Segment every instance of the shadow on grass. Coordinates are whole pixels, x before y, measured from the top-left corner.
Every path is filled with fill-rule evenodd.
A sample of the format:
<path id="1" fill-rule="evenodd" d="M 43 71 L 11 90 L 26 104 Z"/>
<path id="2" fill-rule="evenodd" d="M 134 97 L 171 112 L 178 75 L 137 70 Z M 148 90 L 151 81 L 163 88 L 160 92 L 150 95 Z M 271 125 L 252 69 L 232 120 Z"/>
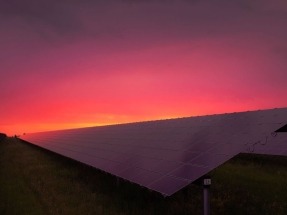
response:
<path id="1" fill-rule="evenodd" d="M 44 149 L 21 140 L 16 141 L 22 143 L 28 148 L 32 149 L 44 158 L 48 158 L 53 161 L 54 166 L 53 170 L 53 174 L 66 180 L 66 182 L 73 186 L 79 186 L 83 187 L 80 191 L 85 193 L 79 193 L 76 195 L 77 200 L 71 200 L 77 202 L 80 195 L 84 199 L 90 199 L 96 196 L 100 198 L 100 203 L 103 209 L 99 210 L 99 211 L 91 209 L 95 206 L 90 204 L 90 211 L 107 214 L 189 214 L 193 211 L 193 214 L 201 214 L 201 188 L 194 185 L 190 185 L 189 188 L 184 189 L 171 197 L 164 197 L 160 194 L 125 180 L 119 178 L 76 161 L 62 156 L 45 149 Z M 71 187 L 65 189 L 65 185 L 61 185 L 60 192 L 74 194 L 71 190 Z M 99 200 L 95 197 L 96 202 Z M 76 198 L 71 196 L 68 198 Z"/>

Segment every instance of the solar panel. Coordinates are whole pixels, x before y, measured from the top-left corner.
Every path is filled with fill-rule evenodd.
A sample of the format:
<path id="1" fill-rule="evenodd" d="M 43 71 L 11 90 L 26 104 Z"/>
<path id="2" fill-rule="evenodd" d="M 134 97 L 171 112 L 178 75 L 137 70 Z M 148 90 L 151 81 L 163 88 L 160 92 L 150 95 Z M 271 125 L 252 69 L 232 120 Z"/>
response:
<path id="1" fill-rule="evenodd" d="M 186 186 L 241 152 L 286 155 L 287 149 L 287 136 L 283 133 L 272 133 L 287 123 L 287 108 L 236 113 L 193 117 L 125 124 L 45 132 L 26 134 L 20 138 L 24 140 L 64 156 L 68 157 L 148 188 L 169 196 Z"/>
<path id="2" fill-rule="evenodd" d="M 287 124 L 285 125 L 274 132 L 287 132 Z"/>
<path id="3" fill-rule="evenodd" d="M 265 138 L 259 141 L 255 142 L 253 146 L 249 146 L 251 147 L 251 149 L 250 153 L 263 154 L 272 155 L 276 155 L 287 156 L 287 134 L 279 133 L 278 133 L 273 136 L 268 138 L 268 137 Z"/>

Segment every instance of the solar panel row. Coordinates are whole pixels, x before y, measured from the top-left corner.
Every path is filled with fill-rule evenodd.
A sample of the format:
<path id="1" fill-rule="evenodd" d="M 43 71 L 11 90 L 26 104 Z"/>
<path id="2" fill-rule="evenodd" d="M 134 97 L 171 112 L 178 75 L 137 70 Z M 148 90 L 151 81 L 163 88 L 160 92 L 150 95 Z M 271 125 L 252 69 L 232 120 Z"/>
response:
<path id="1" fill-rule="evenodd" d="M 286 155 L 287 145 L 284 134 L 275 136 L 270 134 L 287 123 L 287 108 L 269 110 L 216 115 L 165 120 L 135 123 L 76 129 L 36 133 L 20 137 L 24 140 L 67 157 L 74 159 L 148 188 L 166 195 L 171 195 L 241 152 L 277 154 Z"/>

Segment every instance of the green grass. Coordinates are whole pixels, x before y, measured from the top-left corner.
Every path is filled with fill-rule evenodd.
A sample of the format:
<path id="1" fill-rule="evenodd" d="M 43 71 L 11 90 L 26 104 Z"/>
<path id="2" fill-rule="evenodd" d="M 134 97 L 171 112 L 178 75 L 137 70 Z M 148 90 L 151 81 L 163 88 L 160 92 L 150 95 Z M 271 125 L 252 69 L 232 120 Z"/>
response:
<path id="1" fill-rule="evenodd" d="M 0 144 L 0 214 L 6 215 L 45 214 L 86 214 L 188 214 L 202 214 L 202 188 L 192 184 L 170 197 L 164 198 L 159 194 L 122 180 L 118 181 L 115 177 L 79 163 L 31 145 L 22 142 L 14 138 L 8 138 Z M 283 214 L 287 214 L 287 157 L 250 155 L 243 154 L 238 156 L 211 172 L 212 179 L 211 196 L 211 202 L 212 214 Z"/>

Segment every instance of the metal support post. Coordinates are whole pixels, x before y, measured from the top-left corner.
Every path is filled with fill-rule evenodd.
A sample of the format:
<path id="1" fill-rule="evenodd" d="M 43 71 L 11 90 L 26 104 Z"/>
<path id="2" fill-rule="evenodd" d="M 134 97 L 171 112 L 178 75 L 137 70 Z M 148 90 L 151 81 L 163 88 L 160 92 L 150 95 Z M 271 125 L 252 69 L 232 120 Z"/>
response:
<path id="1" fill-rule="evenodd" d="M 210 194 L 211 178 L 209 177 L 204 177 L 203 180 L 203 214 L 206 215 L 210 215 Z"/>

